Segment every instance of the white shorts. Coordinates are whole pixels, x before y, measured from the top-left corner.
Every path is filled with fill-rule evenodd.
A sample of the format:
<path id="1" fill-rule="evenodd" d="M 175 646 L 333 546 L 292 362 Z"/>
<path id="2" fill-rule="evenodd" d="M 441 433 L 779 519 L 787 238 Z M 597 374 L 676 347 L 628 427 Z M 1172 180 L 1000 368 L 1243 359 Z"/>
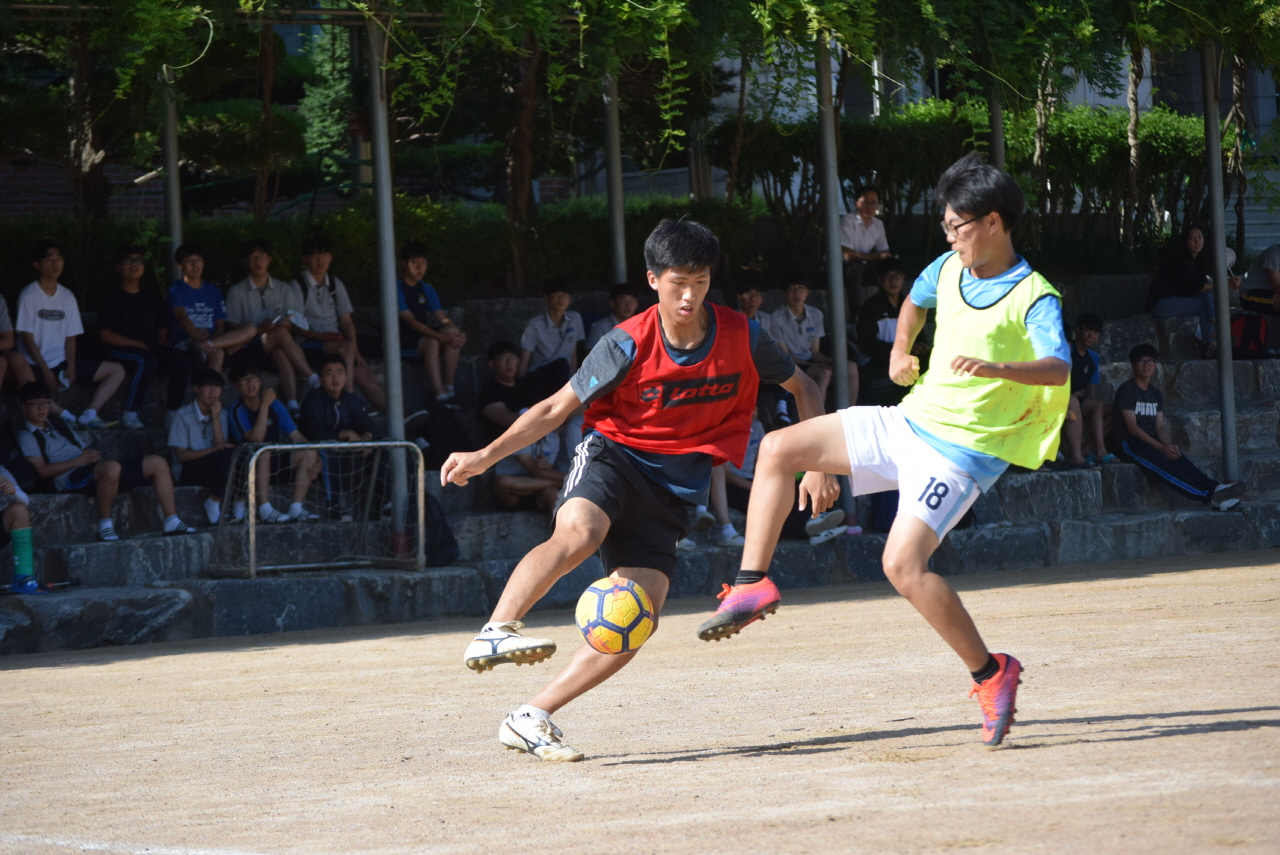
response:
<path id="1" fill-rule="evenodd" d="M 854 496 L 895 490 L 899 492 L 898 514 L 910 514 L 922 520 L 932 528 L 940 541 L 956 524 L 977 499 L 980 491 L 974 478 L 918 436 L 898 407 L 859 406 L 840 410 L 851 474 L 851 485 Z"/>

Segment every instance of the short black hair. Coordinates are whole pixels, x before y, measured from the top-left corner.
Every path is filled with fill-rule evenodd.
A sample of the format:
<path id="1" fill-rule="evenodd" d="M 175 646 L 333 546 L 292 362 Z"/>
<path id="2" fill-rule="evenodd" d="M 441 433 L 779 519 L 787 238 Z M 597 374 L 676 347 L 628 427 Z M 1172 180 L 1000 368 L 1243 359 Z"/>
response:
<path id="1" fill-rule="evenodd" d="M 233 384 L 237 384 L 249 375 L 260 376 L 259 372 L 248 362 L 240 362 L 231 368 L 228 374 L 229 381 Z"/>
<path id="2" fill-rule="evenodd" d="M 333 249 L 333 244 L 325 235 L 313 235 L 304 241 L 301 248 L 301 256 L 305 256 L 322 253 L 332 253 Z"/>
<path id="3" fill-rule="evenodd" d="M 720 242 L 710 229 L 696 221 L 684 219 L 678 220 L 668 218 L 662 220 L 645 240 L 644 255 L 647 269 L 656 276 L 660 276 L 667 270 L 673 268 L 691 271 L 706 269 L 713 272 L 720 258 Z"/>
<path id="4" fill-rule="evenodd" d="M 854 194 L 855 201 L 859 199 L 868 192 L 874 192 L 879 196 L 880 194 L 878 189 L 879 188 L 873 185 L 866 184 L 862 185 L 858 185 L 855 189 Z"/>
<path id="5" fill-rule="evenodd" d="M 141 256 L 145 259 L 147 253 L 145 247 L 135 244 L 124 244 L 117 248 L 115 255 L 115 262 L 118 264 L 126 259 L 135 255 Z"/>
<path id="6" fill-rule="evenodd" d="M 1158 350 L 1154 345 L 1144 342 L 1133 347 L 1129 353 L 1129 361 L 1132 365 L 1144 358 L 1150 358 L 1158 360 Z"/>
<path id="7" fill-rule="evenodd" d="M 898 258 L 891 256 L 875 262 L 874 270 L 877 281 L 881 280 L 893 273 L 898 273 L 902 274 L 905 280 L 905 269 Z"/>
<path id="8" fill-rule="evenodd" d="M 220 371 L 210 368 L 200 368 L 193 371 L 191 384 L 193 388 L 197 388 L 211 386 L 216 386 L 220 388 L 224 386 L 224 379 Z"/>
<path id="9" fill-rule="evenodd" d="M 567 279 L 562 277 L 552 277 L 545 280 L 542 285 L 542 294 L 545 296 L 560 292 L 571 293 L 570 285 Z"/>
<path id="10" fill-rule="evenodd" d="M 24 384 L 18 389 L 17 394 L 20 402 L 24 404 L 32 400 L 43 399 L 52 399 L 52 393 L 44 383 L 38 380 L 34 380 Z"/>
<path id="11" fill-rule="evenodd" d="M 744 277 L 739 283 L 736 289 L 736 293 L 743 294 L 753 290 L 763 294 L 766 290 L 760 283 L 757 277 Z"/>
<path id="12" fill-rule="evenodd" d="M 418 241 L 408 241 L 401 246 L 399 258 L 401 262 L 406 262 L 416 257 L 429 258 L 429 254 L 425 243 Z"/>
<path id="13" fill-rule="evenodd" d="M 346 367 L 346 361 L 342 355 L 338 353 L 330 353 L 325 356 L 320 365 L 320 373 L 322 373 L 325 367 L 331 364 L 338 364 L 342 366 L 345 373 Z"/>
<path id="14" fill-rule="evenodd" d="M 784 291 L 794 285 L 799 285 L 811 291 L 813 291 L 809 277 L 806 275 L 802 274 L 784 278 Z"/>
<path id="15" fill-rule="evenodd" d="M 184 243 L 175 250 L 174 258 L 177 263 L 181 264 L 188 258 L 192 256 L 198 256 L 203 259 L 205 256 L 203 249 L 198 245 L 194 243 Z"/>
<path id="16" fill-rule="evenodd" d="M 509 340 L 500 340 L 489 346 L 487 353 L 487 359 L 491 361 L 506 353 L 511 353 L 519 356 L 520 350 L 519 346 L 515 343 Z"/>
<path id="17" fill-rule="evenodd" d="M 270 241 L 264 238 L 254 238 L 247 241 L 243 244 L 241 253 L 242 257 L 246 259 L 255 252 L 260 251 L 270 256 L 274 254 L 272 245 Z"/>
<path id="18" fill-rule="evenodd" d="M 1025 208 L 1024 194 L 1013 177 L 983 162 L 978 154 L 970 153 L 951 165 L 937 182 L 934 197 L 941 208 L 949 207 L 957 214 L 970 218 L 982 218 L 994 211 L 1000 215 L 1005 232 L 1011 232 Z"/>
<path id="19" fill-rule="evenodd" d="M 1097 332 L 1102 332 L 1104 321 L 1097 313 L 1084 313 L 1077 318 L 1076 327 L 1082 329 L 1086 329 Z"/>
<path id="20" fill-rule="evenodd" d="M 639 289 L 635 286 L 629 283 L 618 283 L 612 286 L 609 293 L 609 299 L 612 300 L 622 296 L 631 296 L 639 300 Z"/>
<path id="21" fill-rule="evenodd" d="M 47 239 L 39 241 L 33 245 L 31 252 L 31 259 L 32 263 L 37 263 L 41 261 L 46 257 L 51 249 L 55 249 L 61 251 L 61 247 L 57 242 Z"/>

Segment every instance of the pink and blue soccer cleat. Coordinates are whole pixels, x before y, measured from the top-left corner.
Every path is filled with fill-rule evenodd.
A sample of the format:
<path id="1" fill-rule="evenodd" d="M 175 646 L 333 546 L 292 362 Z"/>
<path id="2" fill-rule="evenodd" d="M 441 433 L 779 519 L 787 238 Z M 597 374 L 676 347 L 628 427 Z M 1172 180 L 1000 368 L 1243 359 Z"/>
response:
<path id="1" fill-rule="evenodd" d="M 977 695 L 983 712 L 982 736 L 984 744 L 991 748 L 999 746 L 1014 720 L 1016 696 L 1022 670 L 1020 662 L 1015 658 L 1006 654 L 992 654 L 1000 666 L 996 674 L 981 684 L 974 684 L 968 696 Z"/>
<path id="2" fill-rule="evenodd" d="M 766 577 L 757 582 L 732 587 L 726 584 L 717 596 L 722 601 L 715 614 L 698 629 L 698 637 L 705 641 L 716 641 L 737 633 L 744 627 L 757 620 L 763 620 L 765 615 L 775 613 L 780 603 L 780 593 L 770 578 Z"/>

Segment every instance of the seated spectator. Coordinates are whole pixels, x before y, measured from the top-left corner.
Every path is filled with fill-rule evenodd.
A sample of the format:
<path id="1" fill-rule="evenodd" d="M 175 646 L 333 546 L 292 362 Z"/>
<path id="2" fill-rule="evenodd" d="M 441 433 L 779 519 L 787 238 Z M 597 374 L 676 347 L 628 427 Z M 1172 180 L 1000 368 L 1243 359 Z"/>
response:
<path id="1" fill-rule="evenodd" d="M 513 423 L 524 409 L 537 402 L 517 376 L 520 354 L 519 346 L 509 341 L 499 341 L 488 348 L 488 362 L 493 376 L 480 387 L 476 411 L 480 414 L 480 431 L 485 444 L 493 441 Z"/>
<path id="2" fill-rule="evenodd" d="M 772 313 L 773 338 L 792 356 L 798 366 L 818 384 L 821 397 L 825 400 L 832 375 L 833 358 L 820 353 L 821 340 L 825 335 L 823 312 L 806 304 L 811 290 L 805 282 L 792 282 L 786 289 L 787 303 Z M 850 402 L 856 402 L 859 388 L 857 363 L 846 360 L 846 369 L 849 382 Z"/>
<path id="3" fill-rule="evenodd" d="M 204 506 L 209 525 L 215 525 L 220 521 L 224 495 L 233 461 L 234 445 L 228 438 L 226 413 L 222 409 L 223 378 L 220 372 L 204 367 L 193 374 L 195 400 L 178 410 L 169 428 L 168 441 L 175 459 L 175 475 L 182 486 L 202 486 L 209 491 Z M 233 519 L 240 522 L 246 513 L 244 500 L 234 502 Z"/>
<path id="4" fill-rule="evenodd" d="M 182 244 L 174 254 L 183 276 L 170 286 L 167 301 L 170 315 L 168 333 L 169 343 L 177 349 L 187 352 L 197 364 L 202 363 L 213 370 L 221 371 L 229 352 L 248 343 L 257 333 L 250 327 L 228 331 L 226 307 L 220 289 L 203 279 L 204 261 L 202 250 L 193 244 Z"/>
<path id="5" fill-rule="evenodd" d="M 303 306 L 298 289 L 270 275 L 269 269 L 272 258 L 272 245 L 264 239 L 253 239 L 244 246 L 244 257 L 250 275 L 230 289 L 227 301 L 227 320 L 236 329 L 254 329 L 254 336 L 247 344 L 229 351 L 238 362 L 245 362 L 261 370 L 274 370 L 279 378 L 280 391 L 284 396 L 289 413 L 296 416 L 298 409 L 298 377 L 305 377 L 311 389 L 319 386 L 319 377 L 311 369 L 292 333 L 296 323 L 304 319 Z"/>
<path id="6" fill-rule="evenodd" d="M 256 479 L 258 495 L 252 499 L 258 503 L 259 520 L 265 523 L 280 524 L 295 521 L 308 522 L 318 520 L 319 516 L 307 510 L 303 505 L 309 486 L 322 470 L 319 455 L 310 449 L 264 453 L 258 457 Z M 297 428 L 288 411 L 278 400 L 274 389 L 262 390 L 261 379 L 250 365 L 242 363 L 233 368 L 230 379 L 241 396 L 229 408 L 227 428 L 232 442 L 281 444 L 285 442 L 304 443 L 308 440 Z M 293 497 L 287 513 L 274 509 L 270 501 L 269 486 L 272 477 L 282 478 L 287 474 L 291 475 L 293 483 Z"/>
<path id="7" fill-rule="evenodd" d="M 13 545 L 14 566 L 10 592 L 17 594 L 36 594 L 45 592 L 34 577 L 33 548 L 33 537 L 29 508 L 30 498 L 18 485 L 16 477 L 5 467 L 0 466 L 0 515 L 7 538 Z"/>
<path id="8" fill-rule="evenodd" d="M 1067 461 L 1070 465 L 1079 467 L 1115 462 L 1118 458 L 1105 450 L 1105 407 L 1103 401 L 1096 397 L 1097 386 L 1101 381 L 1099 369 L 1101 356 L 1091 348 L 1096 346 L 1103 329 L 1102 317 L 1092 313 L 1085 313 L 1077 319 L 1071 352 L 1072 360 L 1070 378 L 1071 395 L 1069 400 L 1067 417 L 1063 427 Z M 1090 427 L 1094 451 L 1087 459 L 1082 450 L 1083 424 L 1087 421 Z"/>
<path id="9" fill-rule="evenodd" d="M 195 529 L 177 517 L 172 477 L 168 464 L 163 457 L 153 454 L 116 461 L 103 458 L 99 451 L 87 447 L 88 443 L 61 419 L 49 419 L 51 396 L 50 390 L 38 381 L 23 385 L 18 394 L 25 420 L 25 426 L 18 436 L 20 447 L 40 478 L 51 479 L 56 492 L 96 494 L 98 513 L 98 540 L 115 542 L 119 537 L 113 526 L 111 513 L 114 500 L 120 490 L 128 491 L 152 483 L 162 514 L 165 535 L 192 533 Z"/>
<path id="10" fill-rule="evenodd" d="M 715 545 L 731 547 L 743 546 L 746 540 L 735 528 L 730 517 L 726 491 L 726 469 L 730 464 L 726 463 L 712 468 L 709 495 L 710 508 L 706 505 L 695 505 L 693 516 L 693 527 L 695 531 L 703 531 L 716 524 L 720 524 Z M 691 535 L 677 542 L 677 549 L 694 549 L 698 545 Z"/>
<path id="11" fill-rule="evenodd" d="M 1200 226 L 1191 226 L 1168 252 L 1152 280 L 1148 296 L 1148 307 L 1153 317 L 1160 319 L 1187 316 L 1199 316 L 1198 337 L 1205 356 L 1210 357 L 1216 354 L 1214 325 L 1215 303 L 1212 279 L 1209 274 L 1207 265 L 1208 253 L 1204 252 L 1205 236 Z"/>
<path id="12" fill-rule="evenodd" d="M 584 335 L 584 326 L 579 313 L 568 309 L 572 299 L 567 281 L 561 278 L 551 278 L 543 284 L 543 294 L 547 309 L 527 322 L 520 340 L 520 362 L 517 376 L 524 378 L 537 400 L 542 400 L 562 388 L 577 368 L 576 344 Z"/>
<path id="13" fill-rule="evenodd" d="M 512 509 L 519 508 L 527 497 L 532 497 L 532 503 L 538 510 L 550 512 L 555 505 L 566 474 L 555 468 L 555 461 L 559 455 L 561 441 L 558 433 L 552 432 L 540 440 L 499 461 L 494 468 L 494 488 L 497 499 L 506 507 Z"/>
<path id="14" fill-rule="evenodd" d="M 761 384 L 758 390 L 757 414 L 768 429 L 776 429 L 790 425 L 792 421 L 789 408 L 790 396 L 779 384 Z M 765 295 L 753 277 L 744 281 L 739 287 L 737 296 L 738 308 L 748 319 L 757 323 L 761 331 L 773 338 L 772 318 L 769 314 L 759 311 Z"/>
<path id="15" fill-rule="evenodd" d="M 466 336 L 445 313 L 436 290 L 424 280 L 429 264 L 425 244 L 412 240 L 403 246 L 400 253 L 401 278 L 398 282 L 398 302 L 402 358 L 421 358 L 437 402 L 456 409 L 454 382 L 461 349 L 466 344 Z"/>
<path id="16" fill-rule="evenodd" d="M 192 368 L 192 359 L 186 352 L 177 350 L 167 345 L 168 327 L 163 297 L 151 289 L 143 289 L 141 280 L 146 268 L 145 249 L 139 246 L 123 246 L 117 252 L 118 287 L 110 289 L 100 300 L 99 317 L 99 339 L 106 359 L 134 368 L 134 375 L 127 389 L 121 423 L 127 429 L 143 428 L 139 413 L 153 377 L 160 371 L 168 375 L 166 407 L 169 414 L 167 423 L 172 422 L 173 415 L 182 405 Z"/>
<path id="17" fill-rule="evenodd" d="M 797 485 L 788 516 L 784 522 L 781 536 L 790 539 L 808 539 L 813 546 L 823 543 L 841 534 L 859 535 L 863 532 L 854 519 L 851 526 L 844 525 L 846 513 L 837 507 L 813 518 L 808 510 L 798 510 L 799 493 Z M 736 467 L 730 462 L 724 465 L 726 501 L 729 506 L 746 514 L 760 445 L 765 433 L 763 425 L 756 419 L 752 425 L 747 449 L 742 467 Z"/>
<path id="18" fill-rule="evenodd" d="M 891 257 L 878 263 L 875 268 L 879 290 L 867 300 L 858 313 L 856 326 L 858 345 L 868 360 L 862 367 L 860 403 L 877 406 L 893 406 L 901 402 L 910 388 L 893 383 L 889 376 L 889 360 L 897 330 L 897 321 L 904 296 L 905 272 L 900 262 Z M 911 353 L 921 359 L 923 371 L 928 352 L 927 343 L 918 337 Z"/>
<path id="19" fill-rule="evenodd" d="M 609 302 L 611 314 L 593 323 L 587 333 L 584 348 L 589 352 L 607 332 L 634 315 L 639 307 L 639 296 L 635 287 L 627 283 L 620 283 L 613 286 L 610 290 Z"/>
<path id="20" fill-rule="evenodd" d="M 10 353 L 9 363 L 19 386 L 38 380 L 48 389 L 64 389 L 76 382 L 94 389 L 89 408 L 77 420 L 82 427 L 96 429 L 110 427 L 97 413 L 114 394 L 125 377 L 124 368 L 118 363 L 77 356 L 77 337 L 84 332 L 77 301 L 72 293 L 58 282 L 64 266 L 63 254 L 55 243 L 47 241 L 37 244 L 31 258 L 39 277 L 20 293 L 17 328 L 20 353 Z M 51 401 L 49 412 L 74 422 L 77 417 Z"/>
<path id="21" fill-rule="evenodd" d="M 302 406 L 301 425 L 306 435 L 313 441 L 367 442 L 375 438 L 376 428 L 363 400 L 347 389 L 346 361 L 341 354 L 328 354 L 321 366 L 321 387 L 309 393 Z M 332 520 L 351 521 L 351 498 L 364 479 L 367 451 L 325 451 L 320 453 L 327 517 Z"/>
<path id="22" fill-rule="evenodd" d="M 1115 398 L 1115 433 L 1122 457 L 1137 464 L 1176 491 L 1190 499 L 1208 504 L 1216 510 L 1228 510 L 1237 504 L 1245 486 L 1243 481 L 1219 483 L 1198 469 L 1171 440 L 1164 421 L 1162 393 L 1152 380 L 1156 370 L 1158 353 L 1154 346 L 1144 343 L 1133 348 L 1128 355 L 1134 375 L 1118 388 Z"/>
<path id="23" fill-rule="evenodd" d="M 1241 306 L 1248 311 L 1269 314 L 1280 314 L 1280 243 L 1267 248 L 1255 258 L 1245 278 L 1241 295 Z"/>
<path id="24" fill-rule="evenodd" d="M 348 392 L 354 392 L 357 385 L 364 398 L 378 411 L 386 411 L 385 392 L 359 351 L 352 315 L 353 309 L 345 284 L 328 270 L 332 262 L 332 245 L 325 237 L 311 237 L 303 244 L 302 252 L 305 269 L 295 280 L 301 288 L 306 328 L 297 327 L 294 331 L 305 354 L 311 359 L 334 353 L 340 354 L 345 362 Z"/>
<path id="25" fill-rule="evenodd" d="M 880 201 L 877 188 L 866 184 L 855 189 L 855 211 L 846 214 L 841 217 L 841 233 L 842 255 L 844 263 L 843 280 L 846 293 L 846 307 L 850 318 L 854 317 L 863 301 L 863 289 L 865 273 L 874 262 L 891 257 L 883 222 L 877 216 Z"/>

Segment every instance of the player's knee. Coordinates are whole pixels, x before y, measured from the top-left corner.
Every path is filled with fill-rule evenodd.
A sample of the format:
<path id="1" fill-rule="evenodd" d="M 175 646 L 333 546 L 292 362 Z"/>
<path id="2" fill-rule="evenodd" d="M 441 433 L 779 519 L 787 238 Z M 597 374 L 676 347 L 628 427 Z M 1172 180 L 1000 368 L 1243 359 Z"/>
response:
<path id="1" fill-rule="evenodd" d="M 109 482 L 114 482 L 118 481 L 121 471 L 121 467 L 118 461 L 109 460 L 101 462 L 98 466 L 95 475 L 98 480 Z"/>

